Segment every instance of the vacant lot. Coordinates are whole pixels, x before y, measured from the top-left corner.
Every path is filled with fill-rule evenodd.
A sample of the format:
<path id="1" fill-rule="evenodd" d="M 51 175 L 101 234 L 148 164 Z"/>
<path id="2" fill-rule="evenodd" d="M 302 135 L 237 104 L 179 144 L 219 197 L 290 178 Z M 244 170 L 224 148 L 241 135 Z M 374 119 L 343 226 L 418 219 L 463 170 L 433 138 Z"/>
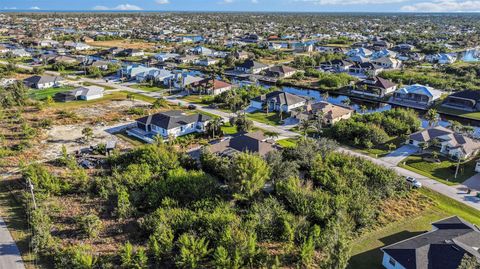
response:
<path id="1" fill-rule="evenodd" d="M 88 45 L 102 47 L 117 47 L 129 49 L 141 49 L 145 50 L 150 49 L 154 49 L 155 47 L 155 43 L 143 42 L 139 41 L 119 40 L 112 40 L 108 41 L 100 41 L 88 42 Z"/>

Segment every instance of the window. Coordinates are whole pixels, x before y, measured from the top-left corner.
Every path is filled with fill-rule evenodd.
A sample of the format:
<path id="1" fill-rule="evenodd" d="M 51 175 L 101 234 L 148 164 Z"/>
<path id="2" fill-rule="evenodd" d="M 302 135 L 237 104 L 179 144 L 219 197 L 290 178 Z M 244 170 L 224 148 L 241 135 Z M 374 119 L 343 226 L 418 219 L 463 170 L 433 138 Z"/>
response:
<path id="1" fill-rule="evenodd" d="M 391 256 L 389 259 L 389 264 L 393 266 L 396 266 L 396 262 Z"/>

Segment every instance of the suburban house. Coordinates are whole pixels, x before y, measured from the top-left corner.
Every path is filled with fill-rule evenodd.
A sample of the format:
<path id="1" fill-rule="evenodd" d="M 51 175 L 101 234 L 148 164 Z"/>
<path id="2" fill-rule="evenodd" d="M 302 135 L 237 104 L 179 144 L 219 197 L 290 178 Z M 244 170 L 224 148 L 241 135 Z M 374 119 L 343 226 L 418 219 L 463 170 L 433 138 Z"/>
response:
<path id="1" fill-rule="evenodd" d="M 155 68 L 151 68 L 147 71 L 143 72 L 136 75 L 136 81 L 138 82 L 142 82 L 146 81 L 151 80 L 157 83 L 162 83 L 167 84 L 166 81 L 174 76 L 172 72 L 168 70 Z"/>
<path id="2" fill-rule="evenodd" d="M 214 144 L 208 146 L 207 149 L 211 153 L 226 157 L 232 157 L 236 154 L 241 152 L 245 152 L 254 153 L 264 157 L 270 152 L 276 150 L 275 142 L 267 139 L 263 133 L 264 132 L 256 131 L 258 132 L 246 133 L 240 134 L 220 141 Z"/>
<path id="3" fill-rule="evenodd" d="M 264 70 L 268 69 L 270 67 L 269 66 L 262 63 L 257 62 L 252 60 L 246 60 L 245 62 L 234 67 L 236 71 L 251 74 L 257 74 Z"/>
<path id="4" fill-rule="evenodd" d="M 178 58 L 176 57 L 180 57 L 180 55 L 175 53 L 160 53 L 153 56 L 154 58 L 161 62 L 163 62 L 173 59 L 171 60 Z"/>
<path id="5" fill-rule="evenodd" d="M 193 47 L 192 51 L 194 54 L 199 55 L 208 56 L 213 54 L 213 50 L 210 49 L 202 46 L 198 46 L 194 48 Z"/>
<path id="6" fill-rule="evenodd" d="M 344 107 L 336 105 L 331 104 L 327 102 L 323 101 L 311 104 L 309 102 L 305 107 L 305 109 L 302 108 L 293 110 L 291 116 L 293 118 L 300 120 L 310 120 L 317 119 L 320 114 L 323 119 L 323 123 L 327 125 L 332 125 L 343 119 L 348 119 L 354 114 L 354 110 Z"/>
<path id="7" fill-rule="evenodd" d="M 176 137 L 193 133 L 201 133 L 205 131 L 206 124 L 212 119 L 209 116 L 201 114 L 186 114 L 185 112 L 176 110 L 169 111 L 158 113 L 140 118 L 136 120 L 136 127 L 127 130 L 127 134 L 138 138 L 150 143 L 154 141 L 154 137 L 158 135 L 164 138 L 172 137 Z"/>
<path id="8" fill-rule="evenodd" d="M 373 53 L 371 50 L 361 47 L 360 48 L 356 48 L 349 51 L 346 54 L 348 57 L 359 56 L 366 58 L 371 57 Z"/>
<path id="9" fill-rule="evenodd" d="M 57 93 L 54 98 L 54 99 L 58 101 L 63 102 L 78 100 L 92 100 L 100 98 L 102 98 L 104 94 L 104 88 L 96 86 L 83 86 L 70 91 Z"/>
<path id="10" fill-rule="evenodd" d="M 480 92 L 473 90 L 467 90 L 458 92 L 452 94 L 447 97 L 442 104 L 443 107 L 458 109 L 468 111 L 480 111 Z"/>
<path id="11" fill-rule="evenodd" d="M 206 94 L 213 95 L 217 95 L 230 90 L 232 89 L 233 85 L 226 82 L 220 80 L 207 78 L 197 82 L 193 83 L 192 86 L 196 92 L 205 92 Z"/>
<path id="12" fill-rule="evenodd" d="M 61 86 L 60 85 L 65 81 L 62 77 L 58 76 L 40 75 L 37 75 L 30 77 L 23 80 L 26 86 L 32 88 L 38 89 L 42 89 Z"/>
<path id="13" fill-rule="evenodd" d="M 148 67 L 147 67 L 140 65 L 129 65 L 119 70 L 119 76 L 124 77 L 125 77 L 132 80 L 137 78 L 137 75 L 142 74 L 143 76 L 147 73 L 154 70 L 159 70 L 158 68 Z"/>
<path id="14" fill-rule="evenodd" d="M 136 49 L 125 49 L 119 53 L 119 55 L 127 57 L 141 57 L 145 55 L 144 51 Z"/>
<path id="15" fill-rule="evenodd" d="M 415 85 L 410 85 L 402 88 L 395 91 L 390 101 L 394 103 L 400 103 L 406 105 L 410 105 L 414 107 L 421 107 L 425 108 L 433 104 L 437 100 L 441 97 L 443 91 L 436 90 L 428 86 L 417 84 L 413 84 Z"/>
<path id="16" fill-rule="evenodd" d="M 180 90 L 184 90 L 189 88 L 193 88 L 194 84 L 204 80 L 204 78 L 203 77 L 193 76 L 188 74 L 184 72 L 180 72 L 178 73 L 174 73 L 174 76 L 167 81 L 165 81 L 165 83 L 169 83 L 173 82 L 172 85 L 175 88 Z"/>
<path id="17" fill-rule="evenodd" d="M 196 64 L 200 66 L 209 66 L 217 64 L 219 61 L 219 59 L 209 57 L 205 57 L 207 58 L 204 58 L 197 60 Z"/>
<path id="18" fill-rule="evenodd" d="M 290 112 L 294 109 L 305 105 L 307 101 L 305 98 L 296 95 L 281 91 L 274 91 L 254 98 L 250 100 L 250 107 L 257 110 L 262 110 L 266 105 L 269 111 L 277 111 Z"/>
<path id="19" fill-rule="evenodd" d="M 376 59 L 384 57 L 388 57 L 395 58 L 397 57 L 397 53 L 388 49 L 381 49 L 383 50 L 375 51 L 372 55 L 372 59 Z"/>
<path id="20" fill-rule="evenodd" d="M 429 268 L 436 269 L 457 269 L 465 255 L 474 256 L 480 263 L 480 255 L 479 251 L 480 245 L 480 232 L 478 227 L 456 216 L 455 216 L 432 223 L 433 229 L 430 231 L 419 235 L 382 248 L 383 254 L 382 265 L 388 269 L 425 269 Z"/>
<path id="21" fill-rule="evenodd" d="M 401 65 L 401 61 L 398 60 L 390 57 L 380 57 L 382 58 L 378 58 L 371 61 L 371 63 L 378 65 L 385 69 L 396 69 L 400 67 Z"/>
<path id="22" fill-rule="evenodd" d="M 426 128 L 418 132 L 411 134 L 406 142 L 408 144 L 416 146 L 420 148 L 437 147 L 440 153 L 448 156 L 453 159 L 467 159 L 476 155 L 480 149 L 480 142 L 441 126 L 432 127 Z"/>
<path id="23" fill-rule="evenodd" d="M 31 57 L 32 55 L 31 53 L 26 51 L 25 49 L 21 48 L 19 49 L 13 49 L 8 52 L 10 54 L 15 57 Z"/>
<path id="24" fill-rule="evenodd" d="M 280 66 L 276 66 L 268 68 L 266 72 L 266 76 L 272 77 L 275 78 L 288 78 L 294 75 L 298 70 L 287 66 L 282 65 Z"/>
<path id="25" fill-rule="evenodd" d="M 328 62 L 324 62 L 320 64 L 320 68 L 326 71 L 332 71 L 336 73 L 344 72 L 348 72 L 350 67 L 351 67 L 355 64 L 349 61 L 338 59 L 336 59 Z"/>
<path id="26" fill-rule="evenodd" d="M 381 72 L 382 72 L 384 68 L 383 67 L 370 62 L 366 62 L 358 64 L 360 63 L 355 64 L 349 68 L 349 72 L 354 75 L 369 76 L 376 76 Z"/>
<path id="27" fill-rule="evenodd" d="M 250 56 L 250 54 L 248 52 L 244 51 L 235 51 L 233 55 L 236 59 L 241 60 L 245 60 L 249 58 Z"/>
<path id="28" fill-rule="evenodd" d="M 384 79 L 378 76 L 374 76 L 369 78 L 362 80 L 356 83 L 351 91 L 353 93 L 377 97 L 383 97 L 392 93 L 397 89 L 397 85 L 390 80 Z"/>

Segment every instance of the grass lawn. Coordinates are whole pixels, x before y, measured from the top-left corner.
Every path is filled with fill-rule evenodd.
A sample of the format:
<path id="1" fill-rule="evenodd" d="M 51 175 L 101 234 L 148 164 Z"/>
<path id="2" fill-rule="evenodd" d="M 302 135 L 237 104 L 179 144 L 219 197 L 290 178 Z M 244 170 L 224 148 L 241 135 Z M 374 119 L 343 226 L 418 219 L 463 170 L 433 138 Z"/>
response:
<path id="1" fill-rule="evenodd" d="M 287 138 L 289 139 L 284 139 L 276 141 L 278 144 L 279 145 L 284 148 L 293 147 L 295 147 L 297 144 L 297 139 Z"/>
<path id="2" fill-rule="evenodd" d="M 210 104 L 213 99 L 213 97 L 208 95 L 190 95 L 182 98 L 180 99 L 182 100 L 190 103 L 203 104 Z"/>
<path id="3" fill-rule="evenodd" d="M 471 160 L 464 163 L 461 163 L 458 174 L 456 180 L 454 177 L 457 163 L 445 158 L 441 157 L 440 156 L 441 162 L 437 163 L 433 163 L 423 159 L 421 156 L 410 156 L 398 165 L 402 167 L 417 173 L 436 180 L 448 185 L 455 185 L 463 182 L 475 174 L 474 168 L 475 170 L 476 160 Z"/>
<path id="4" fill-rule="evenodd" d="M 237 133 L 237 131 L 236 126 L 233 126 L 228 123 L 227 123 L 221 127 L 221 129 L 224 135 L 232 135 Z"/>
<path id="5" fill-rule="evenodd" d="M 132 87 L 141 90 L 149 92 L 155 92 L 164 91 L 165 89 L 166 88 L 156 86 L 152 86 L 144 84 L 138 84 L 130 86 Z"/>
<path id="6" fill-rule="evenodd" d="M 46 98 L 50 96 L 53 97 L 56 93 L 69 91 L 74 89 L 74 87 L 68 86 L 64 86 L 60 87 L 55 87 L 44 89 L 34 89 L 30 90 L 29 95 L 30 98 L 37 100 L 43 100 L 48 99 Z"/>
<path id="7" fill-rule="evenodd" d="M 438 112 L 443 113 L 454 115 L 465 118 L 469 119 L 480 120 L 480 112 L 469 112 L 461 110 L 459 110 L 451 108 L 447 108 L 440 106 L 438 108 Z"/>
<path id="8" fill-rule="evenodd" d="M 476 225 L 480 225 L 480 212 L 454 200 L 425 188 L 423 188 L 418 191 L 434 201 L 434 205 L 423 211 L 415 217 L 411 218 L 403 219 L 365 234 L 354 241 L 352 248 L 352 258 L 350 259 L 348 268 L 353 269 L 381 269 L 382 253 L 380 248 L 385 246 L 420 234 L 431 229 L 431 223 L 450 216 L 456 215 Z"/>
<path id="9" fill-rule="evenodd" d="M 122 131 L 118 133 L 115 133 L 116 136 L 126 141 L 134 146 L 141 146 L 146 144 L 146 142 L 135 137 L 131 136 L 128 135 L 125 130 Z"/>
<path id="10" fill-rule="evenodd" d="M 251 119 L 251 120 L 263 123 L 270 125 L 277 126 L 282 124 L 280 120 L 280 118 L 276 112 L 269 112 L 268 114 L 264 112 L 262 112 L 256 111 L 258 112 L 251 113 L 247 113 L 247 118 Z M 288 118 L 288 116 L 284 116 L 283 119 Z"/>
<path id="11" fill-rule="evenodd" d="M 139 100 L 151 103 L 155 102 L 156 98 L 147 96 L 141 94 L 128 92 L 129 91 L 120 91 L 120 93 L 125 94 L 125 96 L 129 94 L 133 96 L 136 99 L 134 100 Z"/>
<path id="12" fill-rule="evenodd" d="M 101 85 L 99 84 L 87 82 L 83 82 L 83 85 L 86 86 L 96 86 L 104 88 L 106 90 L 113 90 L 116 88 L 114 87 Z"/>
<path id="13" fill-rule="evenodd" d="M 67 102 L 55 102 L 52 106 L 52 107 L 63 108 L 72 108 L 84 106 L 86 105 L 99 104 L 112 101 L 113 100 L 126 100 L 126 93 L 122 92 L 114 92 L 109 94 L 105 94 L 102 98 L 91 100 L 86 101 L 82 100 Z"/>

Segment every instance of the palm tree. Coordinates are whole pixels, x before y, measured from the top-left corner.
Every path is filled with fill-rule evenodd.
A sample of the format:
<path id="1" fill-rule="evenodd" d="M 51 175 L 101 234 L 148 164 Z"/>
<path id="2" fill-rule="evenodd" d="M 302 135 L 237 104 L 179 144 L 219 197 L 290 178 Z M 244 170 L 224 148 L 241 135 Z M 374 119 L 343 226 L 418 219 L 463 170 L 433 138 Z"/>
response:
<path id="1" fill-rule="evenodd" d="M 159 135 L 161 134 L 156 134 L 153 138 L 153 139 L 155 143 L 155 144 L 159 145 L 163 143 L 163 136 Z"/>
<path id="2" fill-rule="evenodd" d="M 365 113 L 368 109 L 367 106 L 363 105 L 360 106 L 360 111 L 361 113 Z"/>
<path id="3" fill-rule="evenodd" d="M 222 121 L 221 118 L 214 118 L 213 120 L 208 123 L 207 127 L 210 133 L 211 131 L 212 133 L 212 137 L 214 138 L 216 137 L 216 133 L 215 132 L 220 129 L 222 125 Z"/>
<path id="4" fill-rule="evenodd" d="M 438 120 L 438 114 L 436 109 L 429 109 L 425 115 L 424 117 L 428 122 L 430 127 L 431 126 L 435 126 Z"/>
<path id="5" fill-rule="evenodd" d="M 463 125 L 459 122 L 454 120 L 450 120 L 449 123 L 450 123 L 450 127 L 454 132 L 458 132 L 462 129 Z"/>
<path id="6" fill-rule="evenodd" d="M 346 98 L 345 99 L 341 101 L 344 105 L 349 106 L 351 105 L 351 101 L 348 97 Z"/>
<path id="7" fill-rule="evenodd" d="M 324 92 L 321 96 L 324 101 L 327 101 L 329 97 L 329 93 L 328 92 Z"/>
<path id="8" fill-rule="evenodd" d="M 311 129 L 313 125 L 312 124 L 309 120 L 305 119 L 302 119 L 300 123 L 299 124 L 299 128 L 303 131 L 305 139 L 307 137 L 307 133 L 309 129 Z"/>

